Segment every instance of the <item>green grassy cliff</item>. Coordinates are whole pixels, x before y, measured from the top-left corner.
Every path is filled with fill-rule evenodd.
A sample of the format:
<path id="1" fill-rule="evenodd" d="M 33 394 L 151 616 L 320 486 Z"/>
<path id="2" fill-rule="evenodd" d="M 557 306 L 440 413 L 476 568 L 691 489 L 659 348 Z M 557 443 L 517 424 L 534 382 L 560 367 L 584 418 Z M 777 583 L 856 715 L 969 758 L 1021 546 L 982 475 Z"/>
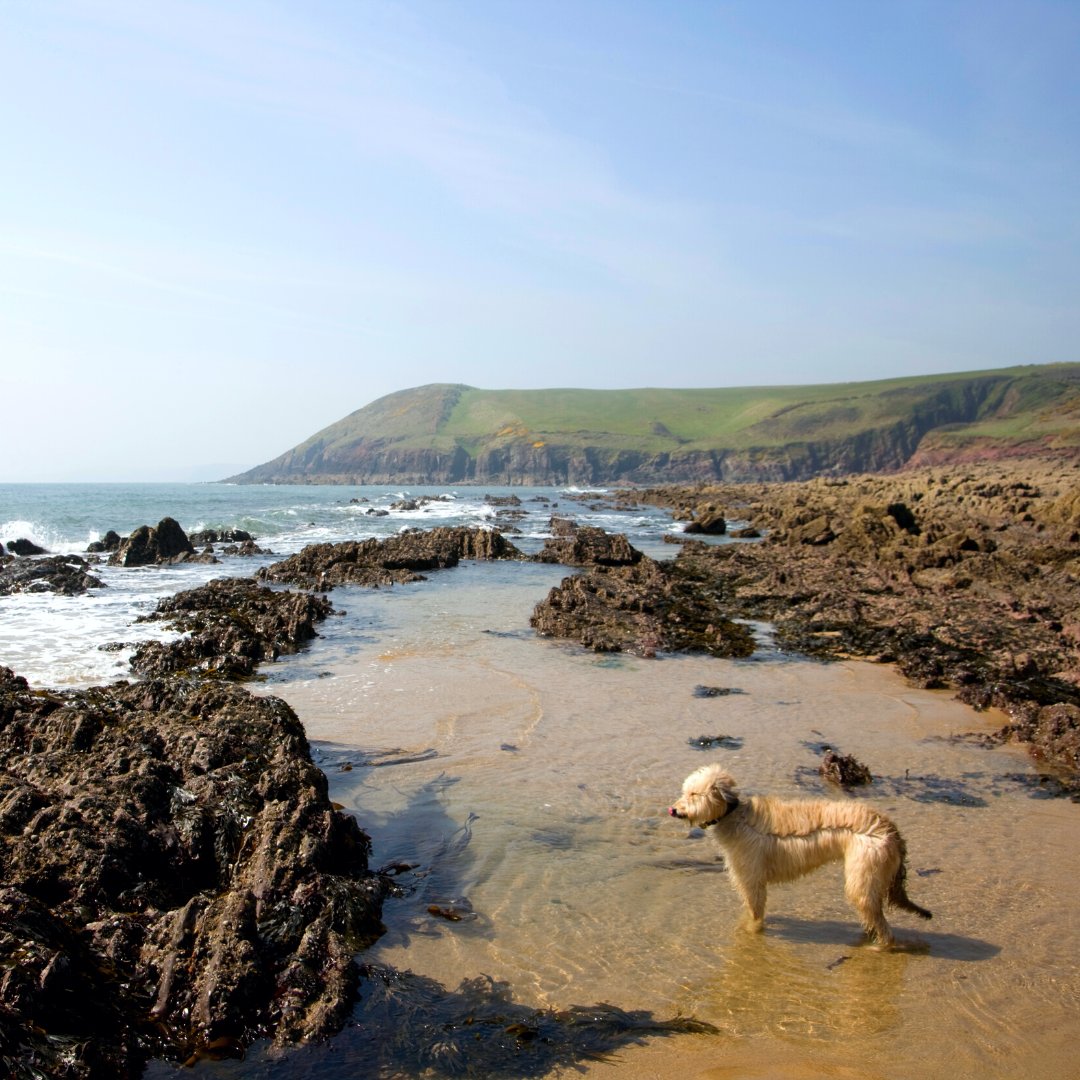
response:
<path id="1" fill-rule="evenodd" d="M 1080 364 L 1055 364 L 858 383 L 753 388 L 588 390 L 584 389 L 485 390 L 457 384 L 433 384 L 390 394 L 352 413 L 272 461 L 230 479 L 243 483 L 389 483 L 584 484 L 749 479 L 801 479 L 822 473 L 851 473 L 899 468 L 911 461 L 1036 452 L 1080 453 Z"/>

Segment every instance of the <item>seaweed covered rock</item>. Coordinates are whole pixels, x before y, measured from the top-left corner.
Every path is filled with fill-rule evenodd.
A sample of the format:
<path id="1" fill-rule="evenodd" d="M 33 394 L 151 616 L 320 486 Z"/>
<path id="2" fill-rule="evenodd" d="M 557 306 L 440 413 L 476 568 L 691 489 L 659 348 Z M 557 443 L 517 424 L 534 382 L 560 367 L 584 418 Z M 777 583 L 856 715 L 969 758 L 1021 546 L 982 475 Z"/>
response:
<path id="1" fill-rule="evenodd" d="M 334 609 L 327 599 L 312 594 L 273 590 L 250 579 L 219 579 L 161 600 L 151 615 L 141 617 L 140 621 L 164 621 L 187 636 L 170 642 L 147 642 L 139 646 L 131 659 L 131 669 L 141 676 L 160 676 L 178 672 L 212 674 L 233 679 L 252 676 L 258 664 L 292 652 L 316 636 L 315 626 Z"/>
<path id="2" fill-rule="evenodd" d="M 870 769 L 852 755 L 843 755 L 829 748 L 825 754 L 819 770 L 820 775 L 827 780 L 842 787 L 863 786 L 874 782 Z"/>
<path id="3" fill-rule="evenodd" d="M 21 593 L 51 592 L 69 596 L 80 595 L 92 588 L 104 587 L 102 580 L 91 573 L 87 561 L 75 555 L 58 555 L 41 558 L 25 558 L 0 553 L 0 596 Z"/>
<path id="4" fill-rule="evenodd" d="M 0 668 L 0 964 L 0 1062 L 6 1076 L 137 1077 L 149 1055 L 186 1060 L 209 1049 L 241 1048 L 260 1036 L 286 1042 L 316 1038 L 337 1030 L 346 1020 L 355 993 L 354 951 L 378 937 L 384 881 L 368 871 L 369 840 L 353 820 L 329 803 L 325 775 L 312 763 L 302 725 L 287 704 L 225 683 L 174 679 L 69 692 L 33 691 L 7 668 Z"/>
<path id="5" fill-rule="evenodd" d="M 564 579 L 535 607 L 530 622 L 540 635 L 569 639 L 598 652 L 625 652 L 651 657 L 660 652 L 696 652 L 725 657 L 749 656 L 755 647 L 750 630 L 728 618 L 722 593 L 683 571 L 676 563 L 661 563 L 643 556 L 631 566 L 596 567 L 585 573 Z"/>
<path id="6" fill-rule="evenodd" d="M 377 587 L 422 580 L 424 572 L 454 567 L 463 559 L 483 560 L 522 559 L 522 553 L 500 533 L 493 530 L 475 527 L 440 527 L 428 530 L 408 530 L 390 538 L 309 545 L 300 552 L 282 561 L 260 569 L 257 576 L 261 580 L 294 585 L 306 589 L 327 590 L 345 584 Z"/>
<path id="7" fill-rule="evenodd" d="M 1080 775 L 1080 706 L 1058 703 L 1042 707 L 1030 702 L 1013 711 L 1011 723 L 998 732 L 997 738 L 1003 741 L 1017 741 L 1028 744 L 1037 758 L 1068 771 L 1074 781 L 1070 786 L 1074 794 L 1080 794 L 1080 783 L 1075 782 Z"/>
<path id="8" fill-rule="evenodd" d="M 633 547 L 624 534 L 612 534 L 593 526 L 581 526 L 571 520 L 552 518 L 552 536 L 546 540 L 543 550 L 535 556 L 536 561 L 573 566 L 630 566 L 640 561 L 643 554 Z"/>

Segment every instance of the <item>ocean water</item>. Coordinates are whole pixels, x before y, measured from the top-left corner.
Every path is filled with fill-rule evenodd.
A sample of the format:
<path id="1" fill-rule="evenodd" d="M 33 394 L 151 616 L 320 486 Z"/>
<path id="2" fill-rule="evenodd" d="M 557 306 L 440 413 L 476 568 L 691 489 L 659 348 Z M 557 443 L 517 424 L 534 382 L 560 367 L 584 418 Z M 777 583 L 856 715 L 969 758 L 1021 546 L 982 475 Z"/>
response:
<path id="1" fill-rule="evenodd" d="M 531 633 L 531 609 L 569 570 L 549 565 L 469 562 L 420 582 L 378 590 L 336 589 L 329 595 L 343 615 L 326 621 L 310 648 L 264 667 L 252 690 L 285 698 L 303 721 L 334 798 L 373 838 L 373 866 L 404 867 L 383 913 L 387 932 L 362 959 L 372 966 L 350 1025 L 325 1044 L 286 1051 L 258 1044 L 240 1061 L 201 1060 L 190 1069 L 154 1062 L 148 1076 L 308 1078 L 499 1076 L 894 1078 L 1076 1077 L 1075 1025 L 1080 992 L 1080 934 L 1074 895 L 1080 864 L 1078 807 L 1047 797 L 1037 770 L 1018 747 L 989 750 L 966 736 L 994 731 L 1005 717 L 974 712 L 945 693 L 912 689 L 889 667 L 853 662 L 823 664 L 779 652 L 759 626 L 760 649 L 750 660 L 600 656 Z M 480 491 L 172 486 L 0 488 L 3 539 L 25 535 L 57 551 L 77 551 L 110 527 L 121 533 L 169 514 L 187 529 L 245 527 L 276 555 L 212 566 L 100 571 L 109 588 L 71 600 L 41 596 L 0 598 L 0 661 L 43 685 L 78 685 L 125 676 L 126 656 L 95 646 L 147 636 L 132 620 L 162 595 L 224 573 L 246 574 L 311 542 L 383 535 L 416 525 L 492 522 L 497 511 Z M 892 924 L 907 948 L 885 955 L 864 946 L 835 867 L 771 891 L 764 935 L 742 933 L 739 907 L 707 839 L 665 813 L 687 772 L 710 760 L 721 760 L 748 793 L 866 799 L 894 817 L 908 842 L 911 896 L 935 913 L 929 924 L 900 913 Z M 558 1053 L 552 1041 L 507 1038 L 522 1010 L 594 1006 L 598 1002 L 654 1019 L 691 1015 L 714 1026 L 715 1034 L 616 1040 L 613 1058 Z M 554 512 L 627 534 L 636 547 L 665 558 L 677 549 L 662 538 L 678 528 L 661 510 L 613 511 L 605 498 L 561 491 L 513 489 L 522 502 L 518 546 L 537 551 Z M 825 743 L 855 755 L 875 773 L 871 787 L 848 794 L 827 787 L 816 771 Z M 452 496 L 423 508 L 374 518 L 364 511 L 419 494 Z M 388 971 L 400 981 L 389 1008 L 382 985 Z M 498 995 L 477 999 L 476 985 L 497 987 Z"/>
<path id="2" fill-rule="evenodd" d="M 166 516 L 176 519 L 188 534 L 208 529 L 242 529 L 253 535 L 270 556 L 221 558 L 219 564 L 124 569 L 99 561 L 92 571 L 107 586 L 76 598 L 38 594 L 0 598 L 0 660 L 38 686 L 88 686 L 126 676 L 130 649 L 103 651 L 96 646 L 167 636 L 161 629 L 134 623 L 163 597 L 222 576 L 246 576 L 313 543 L 386 537 L 408 528 L 503 525 L 518 548 L 531 553 L 541 549 L 553 515 L 574 517 L 578 522 L 624 533 L 637 548 L 657 557 L 670 557 L 676 548 L 663 543 L 663 534 L 680 531 L 667 514 L 651 507 L 619 512 L 602 493 L 532 488 L 461 489 L 331 486 L 243 486 L 220 484 L 0 484 L 0 546 L 24 537 L 55 554 L 85 555 L 88 545 L 112 529 L 124 537 L 143 524 L 155 525 Z M 521 499 L 520 506 L 495 506 L 487 497 Z M 394 508 L 410 499 L 418 504 L 416 509 Z"/>

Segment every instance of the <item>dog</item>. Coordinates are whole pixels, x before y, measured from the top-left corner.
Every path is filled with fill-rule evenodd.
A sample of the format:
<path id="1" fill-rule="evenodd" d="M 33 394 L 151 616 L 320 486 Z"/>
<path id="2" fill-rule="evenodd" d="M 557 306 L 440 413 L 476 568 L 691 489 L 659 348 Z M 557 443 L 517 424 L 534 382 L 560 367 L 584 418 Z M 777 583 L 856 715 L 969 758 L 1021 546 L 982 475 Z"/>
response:
<path id="1" fill-rule="evenodd" d="M 868 805 L 854 802 L 826 800 L 788 802 L 770 797 L 739 798 L 734 779 L 717 763 L 697 769 L 684 780 L 681 796 L 669 810 L 670 815 L 706 830 L 724 855 L 734 888 L 745 903 L 751 930 L 763 930 L 767 885 L 796 879 L 829 862 L 843 861 L 845 869 L 845 896 L 858 914 L 868 937 L 880 948 L 890 948 L 896 941 L 883 913 L 886 904 L 930 920 L 932 913 L 911 901 L 906 892 L 906 845 L 894 822 Z"/>

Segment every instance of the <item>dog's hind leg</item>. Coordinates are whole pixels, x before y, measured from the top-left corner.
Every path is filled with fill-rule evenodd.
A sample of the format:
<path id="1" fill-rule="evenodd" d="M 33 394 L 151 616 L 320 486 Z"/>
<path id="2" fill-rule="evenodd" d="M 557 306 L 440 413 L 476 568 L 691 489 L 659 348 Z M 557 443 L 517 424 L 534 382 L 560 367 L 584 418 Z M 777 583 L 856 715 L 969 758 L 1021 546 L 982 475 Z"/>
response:
<path id="1" fill-rule="evenodd" d="M 845 858 L 845 896 L 857 913 L 867 934 L 879 948 L 886 948 L 894 944 L 894 938 L 883 911 L 888 892 L 888 885 L 895 871 L 895 854 L 887 848 L 867 838 L 853 843 L 848 849 Z"/>
<path id="2" fill-rule="evenodd" d="M 883 914 L 881 900 L 862 895 L 856 896 L 849 894 L 848 898 L 852 905 L 858 913 L 866 934 L 878 948 L 890 948 L 894 943 L 894 937 L 890 927 Z"/>

